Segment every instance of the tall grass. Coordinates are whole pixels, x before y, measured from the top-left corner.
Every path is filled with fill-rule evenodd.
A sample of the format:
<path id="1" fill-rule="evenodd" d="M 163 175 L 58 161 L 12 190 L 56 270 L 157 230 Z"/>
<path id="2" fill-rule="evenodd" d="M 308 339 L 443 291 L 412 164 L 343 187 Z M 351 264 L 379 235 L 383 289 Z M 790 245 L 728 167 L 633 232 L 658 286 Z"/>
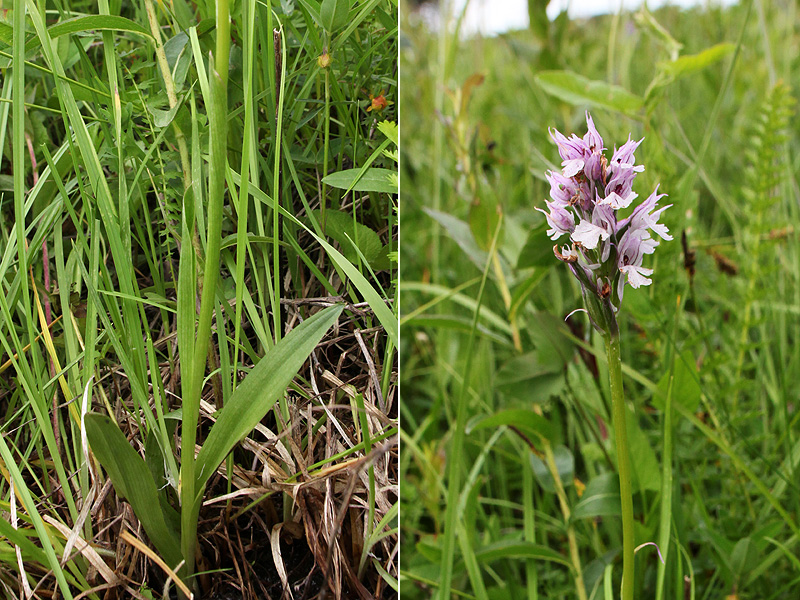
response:
<path id="1" fill-rule="evenodd" d="M 396 237 L 396 161 L 392 103 L 370 112 L 370 94 L 396 98 L 397 7 L 381 1 L 303 3 L 150 1 L 46 2 L 15 0 L 0 18 L 0 284 L 0 341 L 3 353 L 0 509 L 14 517 L 0 522 L 0 583 L 8 597 L 54 594 L 98 598 L 111 589 L 121 596 L 142 598 L 205 595 L 238 589 L 248 597 L 274 597 L 324 586 L 336 597 L 380 597 L 397 585 L 396 361 Z M 326 51 L 334 59 L 326 69 L 317 60 Z"/>
<path id="2" fill-rule="evenodd" d="M 403 598 L 577 598 L 619 597 L 622 539 L 608 369 L 602 340 L 578 315 L 563 317 L 582 305 L 578 285 L 557 265 L 539 213 L 549 191 L 543 175 L 560 164 L 548 127 L 581 134 L 584 110 L 588 107 L 607 141 L 646 137 L 635 158 L 648 169 L 636 180 L 641 193 L 658 183 L 674 205 L 664 216 L 676 240 L 658 249 L 652 287 L 626 291 L 620 331 L 633 477 L 634 543 L 656 542 L 666 563 L 650 544 L 636 552 L 634 598 L 785 598 L 800 591 L 795 559 L 800 491 L 795 482 L 798 462 L 796 398 L 798 355 L 798 197 L 795 167 L 798 138 L 792 125 L 796 72 L 790 40 L 796 9 L 788 4 L 749 2 L 737 7 L 628 13 L 574 22 L 561 15 L 552 23 L 531 3 L 531 29 L 488 39 L 459 37 L 451 27 L 433 34 L 411 12 L 402 25 L 407 42 L 401 54 L 403 101 L 403 272 L 402 359 Z M 495 251 L 491 233 L 499 229 Z"/>

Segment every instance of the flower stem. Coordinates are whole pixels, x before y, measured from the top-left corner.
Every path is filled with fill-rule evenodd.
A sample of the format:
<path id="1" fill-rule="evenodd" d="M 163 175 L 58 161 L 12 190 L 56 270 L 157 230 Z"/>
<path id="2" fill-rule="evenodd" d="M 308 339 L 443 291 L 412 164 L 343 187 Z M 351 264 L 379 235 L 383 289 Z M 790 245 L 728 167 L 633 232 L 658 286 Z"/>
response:
<path id="1" fill-rule="evenodd" d="M 192 364 L 184 368 L 184 379 L 187 383 L 183 391 L 183 416 L 181 434 L 181 483 L 180 487 L 181 507 L 181 546 L 185 564 L 181 574 L 187 580 L 194 575 L 195 557 L 197 546 L 197 529 L 204 484 L 198 486 L 198 476 L 195 472 L 195 454 L 200 400 L 208 350 L 211 337 L 211 326 L 220 261 L 222 211 L 225 193 L 224 176 L 227 164 L 227 88 L 230 47 L 230 17 L 228 0 L 217 0 L 217 35 L 216 52 L 209 77 L 211 92 L 208 115 L 209 121 L 209 174 L 206 249 L 199 314 L 196 332 Z"/>
<path id="2" fill-rule="evenodd" d="M 618 335 L 604 335 L 608 361 L 613 411 L 613 425 L 615 433 L 620 490 L 623 538 L 623 570 L 621 590 L 621 600 L 633 600 L 634 580 L 634 523 L 632 493 L 632 476 L 626 426 L 626 412 L 622 376 L 619 339 Z"/>

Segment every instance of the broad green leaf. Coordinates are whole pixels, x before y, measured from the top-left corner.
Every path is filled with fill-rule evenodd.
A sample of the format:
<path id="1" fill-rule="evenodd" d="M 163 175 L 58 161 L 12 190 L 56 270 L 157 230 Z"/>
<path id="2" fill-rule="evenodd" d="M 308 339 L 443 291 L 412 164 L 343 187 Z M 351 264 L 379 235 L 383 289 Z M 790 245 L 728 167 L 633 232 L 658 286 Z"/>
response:
<path id="1" fill-rule="evenodd" d="M 730 557 L 730 562 L 734 576 L 737 580 L 741 580 L 758 562 L 760 552 L 753 540 L 749 536 L 741 539 L 735 545 Z"/>
<path id="2" fill-rule="evenodd" d="M 301 5 L 305 8 L 308 13 L 317 24 L 321 27 L 323 27 L 320 15 L 320 3 L 316 0 L 298 0 Z"/>
<path id="3" fill-rule="evenodd" d="M 531 231 L 525 244 L 519 255 L 516 268 L 521 269 L 532 267 L 548 267 L 552 266 L 558 262 L 554 254 L 553 247 L 556 244 L 546 235 L 547 224 L 543 223 Z"/>
<path id="4" fill-rule="evenodd" d="M 432 563 L 439 563 L 441 560 L 441 537 L 437 537 L 432 535 L 428 535 L 422 534 L 415 545 L 415 549 L 420 555 L 428 560 Z"/>
<path id="5" fill-rule="evenodd" d="M 358 175 L 362 169 L 348 169 L 327 175 L 322 181 L 326 184 L 339 189 L 351 189 L 357 191 L 379 192 L 393 194 L 399 193 L 396 180 L 396 173 L 388 169 L 373 167 L 369 167 L 359 179 Z"/>
<path id="6" fill-rule="evenodd" d="M 427 208 L 422 209 L 441 225 L 447 232 L 450 238 L 455 241 L 470 260 L 481 270 L 484 268 L 486 261 L 486 252 L 479 248 L 468 224 L 454 216 Z"/>
<path id="7" fill-rule="evenodd" d="M 186 33 L 182 31 L 167 41 L 164 45 L 164 51 L 171 74 L 172 73 L 175 85 L 177 90 L 182 89 L 184 83 L 192 60 L 191 51 L 186 49 L 189 47 L 189 37 Z"/>
<path id="8" fill-rule="evenodd" d="M 634 473 L 634 485 L 645 490 L 659 491 L 661 486 L 660 465 L 648 438 L 639 426 L 638 421 L 632 410 L 626 410 L 626 416 L 629 452 Z"/>
<path id="9" fill-rule="evenodd" d="M 235 445 L 252 430 L 284 393 L 310 354 L 328 330 L 336 322 L 344 306 L 334 306 L 323 310 L 306 320 L 270 349 L 267 353 L 240 384 L 221 410 L 217 421 L 212 427 L 198 455 L 195 470 L 198 480 L 196 489 L 201 489 Z"/>
<path id="10" fill-rule="evenodd" d="M 699 405 L 702 391 L 699 382 L 699 376 L 696 365 L 696 360 L 691 350 L 684 350 L 675 360 L 673 385 L 672 392 L 673 401 L 679 403 L 694 414 Z M 666 394 L 669 387 L 669 372 L 666 372 L 657 385 L 663 394 L 655 394 L 652 401 L 653 405 L 660 409 L 664 410 Z"/>
<path id="11" fill-rule="evenodd" d="M 502 214 L 502 209 L 499 203 L 494 202 L 485 196 L 480 198 L 476 198 L 470 206 L 469 219 L 470 228 L 478 245 L 482 250 L 487 251 L 491 248 L 498 226 L 500 226 L 501 230 L 498 236 L 498 245 L 502 245 L 502 225 L 500 225 Z"/>
<path id="12" fill-rule="evenodd" d="M 349 0 L 322 0 L 319 13 L 323 28 L 329 33 L 335 32 L 347 22 L 350 9 L 350 4 Z"/>
<path id="13" fill-rule="evenodd" d="M 558 356 L 551 353 L 540 354 L 536 350 L 525 354 L 513 357 L 502 365 L 497 373 L 496 385 L 500 386 L 529 381 L 543 375 L 558 374 L 562 372 L 564 368 L 563 363 Z"/>
<path id="14" fill-rule="evenodd" d="M 673 61 L 660 63 L 659 66 L 663 72 L 675 77 L 679 77 L 699 71 L 721 60 L 735 51 L 736 45 L 731 43 L 722 43 L 711 47 L 697 54 L 683 56 Z"/>
<path id="15" fill-rule="evenodd" d="M 190 6 L 189 0 L 171 0 L 170 6 L 177 22 L 181 29 L 187 29 L 194 24 L 195 17 L 195 10 L 193 6 Z"/>
<path id="16" fill-rule="evenodd" d="M 552 397 L 561 393 L 565 384 L 564 364 L 557 353 L 533 351 L 525 354 L 513 357 L 503 364 L 497 373 L 495 387 L 507 397 L 515 399 L 519 405 L 529 406 L 533 403 L 544 403 Z"/>
<path id="17" fill-rule="evenodd" d="M 148 467 L 145 462 L 133 448 L 115 422 L 106 416 L 94 413 L 85 415 L 86 430 L 91 449 L 110 477 L 118 496 L 128 500 L 154 546 L 170 566 L 174 567 L 181 561 L 180 534 L 169 526 L 160 508 L 158 490 Z"/>
<path id="18" fill-rule="evenodd" d="M 566 487 L 573 485 L 574 466 L 574 458 L 572 453 L 566 446 L 560 445 L 554 448 L 554 460 L 559 477 L 563 486 Z M 544 490 L 550 493 L 555 493 L 555 486 L 553 478 L 545 462 L 533 453 L 530 456 L 531 466 L 540 484 Z"/>
<path id="19" fill-rule="evenodd" d="M 586 487 L 580 500 L 575 506 L 572 513 L 572 519 L 579 519 L 600 516 L 616 516 L 621 514 L 621 508 L 618 476 L 614 473 L 605 473 L 592 479 Z"/>
<path id="20" fill-rule="evenodd" d="M 344 212 L 328 209 L 325 213 L 325 220 L 323 227 L 326 234 L 338 242 L 346 259 L 353 263 L 358 263 L 358 254 L 353 246 L 354 242 L 368 262 L 371 266 L 379 258 L 384 248 L 377 233 L 361 223 L 354 220 L 352 215 Z M 322 223 L 322 214 L 320 210 L 313 210 L 314 215 L 318 222 Z"/>
<path id="21" fill-rule="evenodd" d="M 540 357 L 545 357 L 554 364 L 557 356 L 563 365 L 567 364 L 572 358 L 575 348 L 574 342 L 568 337 L 569 331 L 563 319 L 546 312 L 536 312 L 530 317 L 529 328 L 529 334 L 538 352 Z"/>
<path id="22" fill-rule="evenodd" d="M 149 111 L 153 117 L 153 122 L 156 127 L 161 128 L 167 127 L 173 120 L 180 106 L 181 105 L 177 104 L 168 110 L 163 110 L 147 106 Z"/>
<path id="23" fill-rule="evenodd" d="M 189 36 L 184 32 L 180 32 L 165 42 L 163 46 L 164 53 L 170 70 L 174 70 L 176 64 L 181 54 L 189 41 Z"/>
<path id="24" fill-rule="evenodd" d="M 544 417 L 529 409 L 512 409 L 500 411 L 491 415 L 480 415 L 473 418 L 467 423 L 466 434 L 481 430 L 492 429 L 502 426 L 512 426 L 519 429 L 524 433 L 533 433 L 546 439 L 551 440 L 554 432 L 551 423 Z"/>
<path id="25" fill-rule="evenodd" d="M 72 18 L 47 28 L 51 38 L 55 38 L 60 36 L 88 31 L 103 30 L 112 30 L 129 32 L 153 38 L 149 31 L 139 24 L 126 18 L 120 16 L 106 15 L 91 15 L 87 16 Z"/>
<path id="26" fill-rule="evenodd" d="M 196 26 L 196 34 L 198 38 L 203 36 L 209 32 L 216 29 L 216 22 L 215 18 L 210 17 L 200 21 Z"/>
<path id="27" fill-rule="evenodd" d="M 628 114 L 634 113 L 642 107 L 643 99 L 621 87 L 601 81 L 592 80 L 571 71 L 545 71 L 538 74 L 535 79 L 544 91 L 572 105 L 586 105 L 603 108 Z"/>
<path id="28" fill-rule="evenodd" d="M 158 491 L 159 501 L 165 520 L 174 531 L 180 531 L 180 514 L 169 502 L 168 487 L 171 482 L 167 479 L 167 461 L 159 445 L 156 432 L 151 432 L 147 437 L 145 443 L 145 462 Z M 168 438 L 172 438 L 179 421 L 175 419 L 164 418 Z"/>

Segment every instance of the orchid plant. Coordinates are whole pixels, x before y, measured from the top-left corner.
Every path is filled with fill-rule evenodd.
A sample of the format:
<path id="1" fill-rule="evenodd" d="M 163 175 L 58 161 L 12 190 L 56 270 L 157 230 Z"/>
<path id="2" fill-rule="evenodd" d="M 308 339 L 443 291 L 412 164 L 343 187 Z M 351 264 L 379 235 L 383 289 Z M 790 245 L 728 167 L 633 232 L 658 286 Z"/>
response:
<path id="1" fill-rule="evenodd" d="M 672 239 L 666 226 L 658 221 L 661 215 L 671 205 L 659 206 L 658 202 L 666 194 L 658 194 L 658 185 L 647 199 L 639 204 L 625 217 L 619 214 L 632 206 L 638 195 L 633 189 L 634 179 L 645 167 L 635 164 L 634 153 L 643 140 L 635 141 L 630 137 L 620 148 L 615 148 L 610 160 L 606 156 L 603 141 L 587 111 L 586 116 L 588 130 L 583 139 L 574 134 L 568 138 L 556 130 L 550 131 L 562 159 L 562 171 L 546 173 L 551 189 L 546 211 L 536 208 L 545 215 L 550 228 L 546 233 L 555 241 L 566 235 L 572 244 L 554 247 L 555 256 L 567 265 L 580 284 L 587 312 L 593 325 L 604 337 L 608 359 L 619 477 L 623 528 L 623 553 L 622 600 L 633 600 L 634 579 L 633 564 L 635 548 L 630 456 L 628 448 L 617 317 L 626 283 L 634 289 L 651 284 L 652 269 L 643 266 L 644 256 L 653 253 L 659 242 L 652 234 L 667 241 Z"/>

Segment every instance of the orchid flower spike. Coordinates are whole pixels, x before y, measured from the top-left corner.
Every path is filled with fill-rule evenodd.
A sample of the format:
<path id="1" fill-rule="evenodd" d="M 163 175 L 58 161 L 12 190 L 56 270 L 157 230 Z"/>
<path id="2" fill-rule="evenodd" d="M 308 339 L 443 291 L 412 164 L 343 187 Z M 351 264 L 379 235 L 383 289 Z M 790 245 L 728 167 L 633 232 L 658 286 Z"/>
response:
<path id="1" fill-rule="evenodd" d="M 659 206 L 658 202 L 665 194 L 658 194 L 658 187 L 642 202 L 635 204 L 638 194 L 632 190 L 635 176 L 644 170 L 644 166 L 635 164 L 634 153 L 643 140 L 634 141 L 630 138 L 619 148 L 615 148 L 610 160 L 604 154 L 604 142 L 587 111 L 586 118 L 588 131 L 582 139 L 573 133 L 569 138 L 556 130 L 550 132 L 562 160 L 562 171 L 546 173 L 550 188 L 550 201 L 546 201 L 547 210 L 536 208 L 545 215 L 549 228 L 547 233 L 553 241 L 567 235 L 571 244 L 553 247 L 556 257 L 566 264 L 579 281 L 591 320 L 601 332 L 616 334 L 615 316 L 621 304 L 625 285 L 630 285 L 634 289 L 651 284 L 652 269 L 643 266 L 644 256 L 653 253 L 659 242 L 651 233 L 666 241 L 672 239 L 666 226 L 659 222 L 662 213 L 672 205 Z M 621 218 L 617 211 L 624 211 L 634 205 L 628 217 Z"/>

